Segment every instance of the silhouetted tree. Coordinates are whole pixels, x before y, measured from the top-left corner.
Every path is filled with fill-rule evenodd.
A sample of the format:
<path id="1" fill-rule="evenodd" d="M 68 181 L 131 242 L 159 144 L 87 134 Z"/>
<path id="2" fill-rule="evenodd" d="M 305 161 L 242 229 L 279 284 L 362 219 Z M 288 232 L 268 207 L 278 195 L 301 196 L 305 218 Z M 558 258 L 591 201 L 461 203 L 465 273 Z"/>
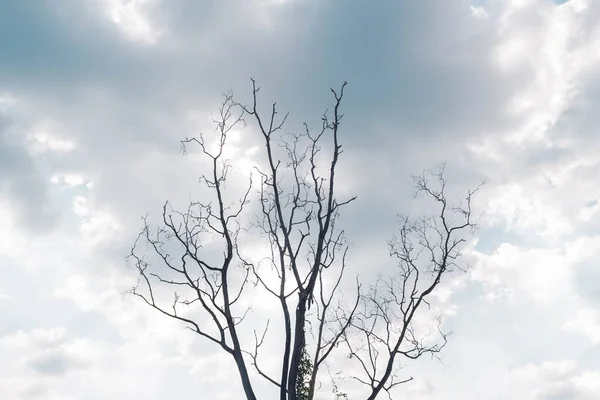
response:
<path id="1" fill-rule="evenodd" d="M 213 150 L 202 136 L 182 140 L 184 150 L 196 144 L 211 164 L 201 181 L 212 193 L 211 198 L 191 203 L 186 211 L 176 211 L 168 202 L 163 206 L 161 223 L 153 228 L 147 219 L 130 255 L 141 279 L 131 292 L 162 314 L 182 322 L 195 333 L 218 346 L 234 360 L 247 400 L 257 399 L 250 370 L 277 387 L 280 400 L 309 400 L 314 398 L 322 368 L 334 353 L 338 352 L 357 365 L 361 374 L 348 376 L 367 387 L 366 399 L 372 400 L 413 377 L 399 377 L 399 358 L 415 359 L 425 354 L 437 355 L 446 344 L 447 336 L 441 329 L 435 338 L 425 341 L 415 327 L 415 316 L 420 312 L 428 313 L 428 299 L 447 274 L 456 269 L 464 234 L 473 227 L 470 190 L 462 204 L 452 206 L 446 199 L 443 169 L 415 177 L 416 192 L 433 200 L 439 207 L 436 215 L 414 219 L 402 215 L 398 234 L 389 243 L 390 253 L 398 262 L 397 273 L 365 290 L 357 279 L 355 291 L 342 290 L 348 250 L 345 232 L 339 226 L 340 212 L 357 197 L 338 199 L 335 184 L 339 158 L 342 153 L 340 128 L 343 117 L 340 111 L 346 83 L 338 91 L 331 89 L 334 100 L 333 115 L 323 114 L 321 127 L 313 132 L 306 123 L 300 134 L 282 134 L 287 114 L 280 119 L 274 103 L 266 119 L 258 108 L 258 88 L 253 79 L 252 104 L 243 105 L 235 101 L 232 93 L 227 93 L 215 121 L 219 140 Z M 225 187 L 231 166 L 223 156 L 229 134 L 252 120 L 262 136 L 264 164 L 255 168 L 258 184 L 251 181 L 239 199 L 232 202 Z M 272 321 L 267 316 L 261 333 L 243 323 L 250 310 L 247 297 L 255 296 L 259 290 L 271 297 L 281 310 L 281 322 L 274 332 L 283 339 L 278 372 L 262 367 L 259 358 Z M 247 240 L 259 236 L 270 255 L 261 261 L 247 255 Z M 256 204 L 257 216 L 252 223 L 244 223 L 243 214 L 251 204 Z M 175 294 L 172 302 L 162 302 L 157 292 L 170 287 Z M 222 257 L 212 256 L 207 246 L 221 247 Z M 249 333 L 253 334 L 253 345 L 249 348 L 242 341 Z M 339 390 L 334 381 L 335 394 L 347 398 L 346 390 Z M 182 308 L 200 310 L 201 314 L 181 313 Z M 151 255 L 139 248 L 142 242 L 149 246 Z M 324 171 L 322 154 L 329 154 Z M 159 262 L 149 262 L 146 256 L 153 255 Z M 257 190 L 256 203 L 253 196 L 254 186 Z"/>

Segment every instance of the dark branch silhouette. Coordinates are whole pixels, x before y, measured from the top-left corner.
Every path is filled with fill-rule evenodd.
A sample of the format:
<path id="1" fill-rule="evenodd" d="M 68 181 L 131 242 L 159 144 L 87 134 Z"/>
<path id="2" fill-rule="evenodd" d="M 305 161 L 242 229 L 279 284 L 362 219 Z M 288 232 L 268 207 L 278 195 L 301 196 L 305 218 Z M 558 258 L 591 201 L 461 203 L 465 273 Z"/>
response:
<path id="1" fill-rule="evenodd" d="M 280 400 L 311 400 L 320 386 L 320 373 L 333 353 L 346 354 L 359 366 L 362 375 L 350 377 L 369 388 L 368 400 L 374 399 L 413 377 L 399 378 L 400 358 L 416 359 L 425 354 L 436 356 L 447 344 L 447 334 L 442 332 L 439 318 L 437 341 L 431 342 L 414 328 L 414 317 L 421 312 L 428 313 L 428 299 L 446 275 L 459 267 L 460 246 L 464 241 L 464 232 L 475 227 L 471 215 L 471 197 L 477 190 L 469 192 L 463 204 L 452 206 L 446 199 L 443 171 L 414 177 L 417 193 L 435 200 L 440 211 L 438 215 L 413 219 L 401 215 L 399 233 L 389 244 L 390 254 L 398 260 L 398 272 L 365 291 L 357 277 L 355 289 L 348 292 L 342 291 L 349 252 L 345 231 L 338 227 L 342 210 L 357 197 L 338 199 L 335 185 L 339 158 L 342 152 L 339 136 L 343 116 L 341 109 L 346 83 L 338 90 L 331 89 L 334 101 L 333 112 L 322 115 L 320 127 L 314 131 L 305 123 L 301 134 L 282 133 L 288 115 L 279 116 L 275 102 L 266 117 L 259 109 L 258 87 L 252 79 L 252 100 L 249 106 L 239 103 L 228 92 L 214 120 L 217 134 L 216 145 L 207 145 L 203 135 L 181 141 L 185 153 L 191 145 L 198 147 L 211 166 L 199 180 L 211 193 L 204 201 L 191 202 L 186 211 L 176 211 L 168 202 L 164 205 L 160 224 L 153 229 L 146 216 L 143 228 L 129 255 L 139 274 L 139 281 L 131 292 L 157 311 L 184 324 L 189 329 L 231 355 L 238 371 L 246 399 L 257 399 L 252 379 L 264 379 L 278 389 Z M 253 176 L 240 197 L 232 201 L 225 185 L 232 167 L 224 157 L 228 137 L 233 130 L 244 127 L 252 121 L 263 141 L 264 165 L 255 167 Z M 280 310 L 281 320 L 265 319 L 261 328 L 244 322 L 252 310 L 247 299 L 258 291 L 271 297 Z M 262 364 L 270 333 L 282 336 L 278 371 Z M 260 261 L 249 255 L 246 239 L 261 239 L 270 254 Z M 251 223 L 244 217 L 252 203 L 257 213 Z M 172 301 L 163 300 L 165 289 L 173 295 Z M 248 338 L 248 332 L 254 340 L 251 347 L 241 338 Z M 221 257 L 207 248 L 220 248 Z"/>

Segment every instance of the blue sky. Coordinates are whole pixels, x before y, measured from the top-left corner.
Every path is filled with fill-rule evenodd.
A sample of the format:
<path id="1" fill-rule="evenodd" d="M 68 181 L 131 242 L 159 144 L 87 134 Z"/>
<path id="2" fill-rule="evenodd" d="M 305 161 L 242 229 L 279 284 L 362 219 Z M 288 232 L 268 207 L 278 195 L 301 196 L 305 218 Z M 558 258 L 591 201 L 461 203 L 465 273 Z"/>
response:
<path id="1" fill-rule="evenodd" d="M 3 399 L 146 399 L 240 398 L 240 387 L 231 383 L 232 364 L 229 359 L 176 324 L 163 319 L 123 293 L 136 279 L 124 260 L 146 213 L 156 217 L 165 199 L 180 204 L 201 193 L 196 180 L 205 165 L 197 153 L 181 157 L 179 139 L 212 129 L 209 112 L 217 109 L 222 93 L 232 88 L 239 100 L 250 101 L 252 76 L 261 87 L 261 98 L 291 112 L 288 129 L 300 129 L 303 121 L 316 126 L 323 111 L 331 106 L 329 89 L 347 80 L 340 188 L 359 197 L 345 221 L 351 243 L 351 271 L 366 281 L 393 267 L 385 245 L 396 227 L 394 216 L 400 212 L 429 212 L 427 206 L 412 199 L 409 176 L 445 161 L 454 194 L 486 181 L 475 207 L 484 214 L 479 229 L 463 251 L 470 270 L 447 279 L 435 306 L 445 312 L 445 325 L 454 332 L 441 362 L 424 359 L 405 368 L 416 379 L 397 391 L 416 400 L 487 399 L 544 400 L 588 400 L 600 398 L 600 216 L 600 136 L 596 135 L 600 120 L 600 3 L 593 0 L 506 0 L 434 2 L 422 1 L 383 2 L 374 7 L 360 1 L 273 0 L 215 1 L 166 0 L 8 1 L 0 15 L 0 224 L 0 387 Z M 233 187 L 245 183 L 244 172 L 255 162 L 256 133 L 250 125 L 233 143 L 232 160 L 237 167 Z M 257 319 L 271 312 L 267 303 L 257 305 Z M 325 389 L 318 399 L 332 398 Z M 333 368 L 347 368 L 342 359 Z M 258 389 L 268 397 L 270 387 Z"/>

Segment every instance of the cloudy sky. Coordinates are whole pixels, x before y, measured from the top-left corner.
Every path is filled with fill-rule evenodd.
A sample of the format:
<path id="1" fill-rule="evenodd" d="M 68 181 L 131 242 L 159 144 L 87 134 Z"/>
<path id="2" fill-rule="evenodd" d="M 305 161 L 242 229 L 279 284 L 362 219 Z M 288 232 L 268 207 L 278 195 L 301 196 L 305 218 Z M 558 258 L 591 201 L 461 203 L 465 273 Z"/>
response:
<path id="1" fill-rule="evenodd" d="M 445 162 L 452 188 L 458 192 L 486 180 L 476 205 L 484 214 L 478 231 L 464 252 L 471 268 L 444 283 L 443 304 L 453 336 L 440 362 L 423 359 L 405 371 L 416 379 L 398 391 L 416 400 L 590 400 L 600 398 L 600 133 L 600 1 L 590 0 L 480 0 L 369 2 L 354 0 L 7 0 L 0 11 L 0 398 L 5 399 L 240 399 L 239 384 L 230 359 L 123 293 L 135 279 L 124 259 L 147 213 L 155 217 L 166 199 L 184 203 L 196 191 L 203 164 L 196 152 L 181 156 L 179 139 L 213 129 L 209 112 L 217 109 L 223 92 L 232 89 L 241 101 L 251 101 L 250 77 L 257 79 L 265 105 L 276 100 L 281 110 L 290 111 L 289 130 L 301 129 L 301 122 L 317 125 L 332 99 L 328 88 L 349 81 L 345 99 L 341 191 L 359 195 L 346 218 L 355 270 L 367 281 L 380 266 L 394 262 L 387 257 L 386 240 L 394 234 L 396 213 L 423 210 L 412 201 L 409 175 Z M 255 151 L 252 126 L 234 137 L 232 155 L 240 173 L 261 154 Z"/>

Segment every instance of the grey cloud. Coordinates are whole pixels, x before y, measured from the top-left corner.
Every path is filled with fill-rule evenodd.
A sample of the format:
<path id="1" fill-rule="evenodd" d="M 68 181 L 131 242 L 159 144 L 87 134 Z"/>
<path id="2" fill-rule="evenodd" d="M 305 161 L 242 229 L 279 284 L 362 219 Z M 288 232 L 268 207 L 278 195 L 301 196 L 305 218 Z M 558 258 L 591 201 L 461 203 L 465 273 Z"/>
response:
<path id="1" fill-rule="evenodd" d="M 172 42 L 143 49 L 118 38 L 117 31 L 87 15 L 79 5 L 70 14 L 82 17 L 85 24 L 63 19 L 51 12 L 30 31 L 31 41 L 40 45 L 29 49 L 37 64 L 49 64 L 48 71 L 18 71 L 24 56 L 0 69 L 13 87 L 35 96 L 38 108 L 55 117 L 64 135 L 77 137 L 78 148 L 67 156 L 48 160 L 48 167 L 56 171 L 80 170 L 93 180 L 97 202 L 109 208 L 126 228 L 133 230 L 140 226 L 139 216 L 158 210 L 163 200 L 194 190 L 181 187 L 192 183 L 198 171 L 178 171 L 172 163 L 158 170 L 141 156 L 155 153 L 176 158 L 179 139 L 191 133 L 182 110 L 214 108 L 221 92 L 232 86 L 240 100 L 249 101 L 249 75 L 258 79 L 263 110 L 276 99 L 282 112 L 292 112 L 287 129 L 296 130 L 304 119 L 315 127 L 323 110 L 331 104 L 328 86 L 337 86 L 345 79 L 350 82 L 344 106 L 343 140 L 347 165 L 359 166 L 360 176 L 358 201 L 348 209 L 353 216 L 348 235 L 354 243 L 376 242 L 385 253 L 385 240 L 395 232 L 395 212 L 408 211 L 411 199 L 409 175 L 447 159 L 461 189 L 480 181 L 464 152 L 464 141 L 490 128 L 513 123 L 500 110 L 527 74 L 517 76 L 507 84 L 486 61 L 488 49 L 495 44 L 494 23 L 485 25 L 470 16 L 470 4 L 464 0 L 436 8 L 419 1 L 371 8 L 352 0 L 343 6 L 310 1 L 293 2 L 274 11 L 275 25 L 263 28 L 245 14 L 247 8 L 215 2 L 176 2 L 160 2 L 151 15 L 158 26 L 168 26 Z M 41 11 L 20 6 L 20 19 L 39 20 Z M 127 251 L 124 245 L 106 251 L 117 260 Z M 197 49 L 204 42 L 209 42 L 206 52 Z M 12 26 L 13 37 L 23 28 Z M 36 76 L 29 82 L 29 73 Z"/>
<path id="2" fill-rule="evenodd" d="M 361 163 L 362 171 L 374 177 L 373 185 L 430 167 L 445 159 L 455 160 L 467 138 L 493 126 L 497 127 L 510 121 L 500 110 L 521 81 L 499 84 L 499 76 L 486 62 L 487 52 L 493 43 L 493 24 L 486 27 L 470 17 L 469 3 L 461 2 L 444 9 L 426 6 L 422 2 L 380 7 L 366 7 L 356 2 L 349 2 L 340 7 L 309 2 L 290 5 L 295 19 L 287 24 L 296 28 L 286 30 L 277 42 L 252 35 L 256 30 L 246 31 L 245 25 L 226 31 L 223 47 L 216 48 L 210 56 L 223 62 L 206 67 L 196 55 L 178 59 L 189 77 L 195 82 L 202 79 L 203 68 L 220 68 L 216 81 L 244 82 L 245 74 L 257 77 L 262 88 L 261 97 L 266 102 L 277 99 L 283 112 L 293 103 L 290 130 L 304 117 L 314 123 L 329 101 L 326 88 L 347 78 L 350 82 L 344 108 L 346 116 L 343 139 L 352 162 Z M 174 14 L 202 18 L 199 4 L 185 3 L 189 7 Z M 389 185 L 390 192 L 378 197 L 397 200 L 405 185 Z M 245 82 L 242 86 L 233 84 L 240 97 L 249 98 Z M 175 19 L 171 23 L 176 32 L 186 22 Z M 359 149 L 373 150 L 377 146 L 384 150 L 363 155 Z M 453 54 L 454 63 L 442 61 L 447 54 Z M 375 192 L 370 186 L 362 188 L 366 194 Z M 188 32 L 183 38 L 188 38 L 192 25 L 182 29 Z M 291 16 L 282 11 L 283 21 Z M 245 71 L 239 72 L 239 64 L 245 65 Z M 307 23 L 311 29 L 302 28 Z M 205 84 L 198 82 L 198 89 Z"/>
<path id="3" fill-rule="evenodd" d="M 374 213 L 372 204 L 383 203 L 376 210 L 405 210 L 408 204 L 407 175 L 449 159 L 453 168 L 463 173 L 460 184 L 471 185 L 479 180 L 469 155 L 464 152 L 464 142 L 489 130 L 507 130 L 517 122 L 505 115 L 503 106 L 531 76 L 532 70 L 525 68 L 509 76 L 501 74 L 489 64 L 489 50 L 497 43 L 495 20 L 481 21 L 472 17 L 468 0 L 437 6 L 415 1 L 368 8 L 362 2 L 328 3 L 309 1 L 292 2 L 273 9 L 274 26 L 262 27 L 248 14 L 248 3 L 200 2 L 159 2 L 150 13 L 153 22 L 170 30 L 165 43 L 152 47 L 140 47 L 121 39 L 115 29 L 73 2 L 67 15 L 81 17 L 86 24 L 62 17 L 49 2 L 39 9 L 14 4 L 13 18 L 35 22 L 35 29 L 24 31 L 21 24 L 4 25 L 11 38 L 26 33 L 34 45 L 27 50 L 37 63 L 63 63 L 68 52 L 71 62 L 46 71 L 36 71 L 36 79 L 29 82 L 18 64 L 5 66 L 2 73 L 13 78 L 14 87 L 40 95 L 40 108 L 47 108 L 64 123 L 64 132 L 76 136 L 80 144 L 75 154 L 50 162 L 58 170 L 72 168 L 89 174 L 95 181 L 98 200 L 112 208 L 130 223 L 156 206 L 184 180 L 172 179 L 166 174 L 155 178 L 153 184 L 123 171 L 140 168 L 139 155 L 154 151 L 172 155 L 178 151 L 177 140 L 191 132 L 183 123 L 182 109 L 204 109 L 217 101 L 219 92 L 232 86 L 241 99 L 249 99 L 248 75 L 258 79 L 264 104 L 277 99 L 281 110 L 293 112 L 288 129 L 295 129 L 305 118 L 314 125 L 330 100 L 327 88 L 347 79 L 350 83 L 344 107 L 344 130 L 345 156 L 371 179 L 363 182 L 358 204 L 365 210 L 355 215 L 364 237 L 381 231 L 386 238 L 393 228 L 393 216 Z M 510 169 L 520 174 L 524 163 L 538 164 L 561 154 L 540 153 L 536 155 L 524 154 Z M 19 49 L 14 48 L 16 62 L 24 62 Z M 209 43 L 206 51 L 198 49 L 203 42 Z M 382 187 L 381 182 L 393 182 Z"/>
<path id="4" fill-rule="evenodd" d="M 20 268 L 11 260 L 0 256 L 0 275 L 3 283 L 20 283 L 7 286 L 7 293 L 14 299 L 9 302 L 0 302 L 0 337 L 19 331 L 29 331 L 33 329 L 50 329 L 57 326 L 63 326 L 76 337 L 85 337 L 94 340 L 116 343 L 122 342 L 122 338 L 104 314 L 92 311 L 82 312 L 77 305 L 68 300 L 58 299 L 48 292 L 48 282 L 52 281 L 53 265 L 45 265 L 38 271 L 34 273 Z M 34 345 L 41 349 L 46 350 L 62 343 L 66 340 L 65 336 L 59 336 L 52 341 L 38 339 Z M 114 257 L 120 257 L 122 253 Z M 53 312 L 48 312 L 49 308 Z"/>
<path id="5" fill-rule="evenodd" d="M 111 83 L 130 87 L 139 82 L 134 74 L 124 76 L 123 71 L 145 67 L 147 69 L 154 64 L 147 59 L 147 54 L 123 40 L 110 24 L 94 14 L 92 4 L 68 1 L 58 3 L 45 1 L 25 2 L 11 2 L 4 5 L 3 12 L 0 16 L 0 51 L 3 55 L 3 62 L 0 68 L 4 89 L 25 91 L 35 87 L 35 92 L 56 95 L 60 92 L 72 92 L 75 87 Z"/>
<path id="6" fill-rule="evenodd" d="M 34 331 L 29 340 L 28 349 L 33 352 L 33 355 L 25 359 L 25 364 L 36 372 L 40 374 L 52 376 L 63 376 L 74 370 L 85 369 L 90 366 L 90 361 L 81 355 L 69 350 L 69 345 L 74 337 L 61 332 L 57 334 L 49 335 L 47 331 Z"/>
<path id="7" fill-rule="evenodd" d="M 549 133 L 553 139 L 563 139 L 567 138 L 577 140 L 574 146 L 582 146 L 591 141 L 597 144 L 598 140 L 598 133 L 597 128 L 600 121 L 600 105 L 596 100 L 600 95 L 600 77 L 596 70 L 591 74 L 586 74 L 584 81 L 580 83 L 576 89 L 578 95 L 572 105 L 563 112 L 556 124 L 552 128 Z M 577 150 L 588 151 L 592 149 L 581 148 Z"/>
<path id="8" fill-rule="evenodd" d="M 79 367 L 80 367 L 80 363 L 76 360 L 60 350 L 53 350 L 34 357 L 28 361 L 28 365 L 40 374 L 58 376 L 64 375 L 70 371 Z"/>
<path id="9" fill-rule="evenodd" d="M 43 173 L 25 148 L 24 137 L 18 130 L 23 128 L 15 125 L 4 115 L 0 114 L 0 194 L 10 201 L 11 205 L 17 212 L 26 227 L 39 231 L 44 231 L 50 228 L 55 220 L 56 215 L 48 205 L 47 181 Z"/>
<path id="10" fill-rule="evenodd" d="M 493 23 L 484 25 L 470 16 L 469 2 L 463 1 L 442 8 L 425 5 L 421 2 L 410 2 L 382 7 L 366 7 L 360 2 L 346 2 L 343 7 L 309 1 L 295 2 L 272 10 L 275 28 L 257 27 L 257 23 L 246 15 L 248 6 L 241 3 L 191 2 L 160 2 L 155 14 L 158 26 L 167 25 L 174 39 L 183 41 L 175 50 L 167 45 L 141 50 L 132 45 L 119 43 L 116 37 L 96 34 L 97 26 L 107 27 L 89 18 L 90 26 L 81 36 L 90 40 L 73 43 L 68 28 L 70 20 L 48 19 L 36 21 L 37 15 L 21 10 L 21 18 L 40 22 L 32 34 L 34 44 L 43 38 L 51 42 L 31 49 L 31 55 L 39 55 L 42 49 L 56 49 L 58 63 L 62 52 L 74 52 L 73 68 L 85 72 L 87 81 L 98 81 L 112 89 L 115 95 L 142 100 L 149 95 L 160 107 L 200 98 L 211 100 L 221 91 L 231 86 L 239 91 L 246 90 L 248 76 L 255 76 L 270 96 L 284 104 L 293 104 L 299 118 L 317 118 L 325 102 L 321 98 L 330 85 L 338 85 L 344 78 L 351 82 L 351 91 L 362 95 L 348 98 L 348 114 L 360 114 L 360 118 L 353 118 L 353 137 L 362 145 L 373 143 L 369 138 L 375 136 L 397 142 L 387 129 L 383 137 L 381 127 L 373 124 L 382 120 L 399 135 L 398 140 L 409 137 L 463 136 L 468 133 L 504 123 L 507 117 L 498 111 L 506 98 L 521 82 L 516 80 L 509 85 L 499 83 L 498 75 L 487 65 L 485 57 L 493 40 Z M 52 87 L 58 92 L 73 91 L 76 77 L 66 71 L 62 74 L 70 80 L 67 88 Z M 199 51 L 194 44 L 201 40 L 210 40 L 208 52 Z M 44 72 L 40 77 L 49 83 L 63 78 Z M 19 30 L 9 36 L 18 36 Z"/>
<path id="11" fill-rule="evenodd" d="M 87 311 L 74 316 L 66 325 L 67 329 L 74 335 L 78 337 L 82 337 L 103 342 L 122 343 L 123 339 L 117 330 L 115 326 L 110 323 L 105 315 L 95 311 Z"/>
<path id="12" fill-rule="evenodd" d="M 580 395 L 579 391 L 572 387 L 571 387 L 561 385 L 556 387 L 546 390 L 536 396 L 536 399 L 541 400 L 573 400 L 584 399 Z"/>
<path id="13" fill-rule="evenodd" d="M 577 288 L 578 293 L 587 301 L 589 302 L 599 309 L 600 309 L 600 289 L 598 286 L 598 282 L 600 282 L 600 272 L 598 268 L 598 264 L 596 260 L 592 261 L 589 261 L 576 266 L 573 273 L 574 275 L 574 282 Z"/>

